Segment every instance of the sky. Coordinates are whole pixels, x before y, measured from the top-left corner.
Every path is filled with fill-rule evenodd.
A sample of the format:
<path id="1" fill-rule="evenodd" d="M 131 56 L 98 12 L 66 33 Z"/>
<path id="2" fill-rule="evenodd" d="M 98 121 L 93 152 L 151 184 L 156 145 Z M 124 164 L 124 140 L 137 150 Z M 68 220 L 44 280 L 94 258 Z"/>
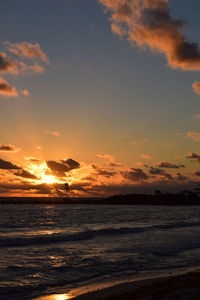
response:
<path id="1" fill-rule="evenodd" d="M 200 7 L 199 1 L 175 0 L 27 0 L 7 0 L 1 2 L 0 21 L 0 183 L 0 196 L 60 196 L 64 195 L 94 197 L 123 193 L 152 192 L 156 189 L 171 191 L 176 191 L 194 187 L 199 183 L 200 143 L 200 49 L 198 44 L 200 20 L 198 14 Z"/>

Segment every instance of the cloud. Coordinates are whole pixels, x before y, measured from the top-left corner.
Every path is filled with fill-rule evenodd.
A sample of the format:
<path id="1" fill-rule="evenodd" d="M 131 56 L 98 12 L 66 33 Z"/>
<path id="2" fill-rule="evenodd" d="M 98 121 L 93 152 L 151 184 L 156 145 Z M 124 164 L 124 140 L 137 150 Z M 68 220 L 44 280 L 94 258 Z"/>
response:
<path id="1" fill-rule="evenodd" d="M 45 150 L 44 149 L 44 148 L 38 145 L 37 144 L 36 149 L 37 149 L 41 151 Z"/>
<path id="2" fill-rule="evenodd" d="M 182 134 L 180 132 L 176 132 L 176 136 L 181 136 Z"/>
<path id="3" fill-rule="evenodd" d="M 0 77 L 0 96 L 9 97 L 17 97 L 18 95 L 18 93 L 15 87 L 8 83 L 4 78 Z"/>
<path id="4" fill-rule="evenodd" d="M 188 177 L 181 174 L 182 173 L 177 173 L 175 179 L 179 181 L 185 181 L 189 179 Z"/>
<path id="5" fill-rule="evenodd" d="M 130 42 L 136 44 L 139 48 L 146 47 L 154 51 L 164 54 L 169 65 L 173 68 L 178 68 L 182 70 L 200 70 L 200 49 L 198 43 L 189 42 L 183 34 L 183 26 L 185 25 L 185 21 L 173 18 L 170 11 L 168 0 L 154 0 L 156 1 L 148 0 L 97 0 L 102 4 L 105 9 L 111 13 L 111 17 L 112 29 L 115 34 L 126 37 Z"/>
<path id="6" fill-rule="evenodd" d="M 189 154 L 185 157 L 189 159 L 194 159 L 200 162 L 200 153 L 196 153 L 192 152 L 191 153 L 187 153 Z"/>
<path id="7" fill-rule="evenodd" d="M 5 189 L 10 195 L 10 192 L 17 191 L 15 192 L 23 191 L 27 191 L 29 195 L 30 191 L 34 191 L 34 193 L 41 194 L 45 194 L 49 195 L 53 192 L 52 191 L 51 187 L 47 184 L 41 184 L 33 185 L 35 184 L 24 182 L 26 183 L 0 183 L 0 188 Z"/>
<path id="8" fill-rule="evenodd" d="M 121 167 L 124 165 L 120 162 L 118 162 L 114 156 L 109 154 L 97 154 L 97 157 L 100 158 L 105 159 L 107 160 L 107 164 L 111 167 Z"/>
<path id="9" fill-rule="evenodd" d="M 173 179 L 173 176 L 170 174 L 159 168 L 151 167 L 150 170 L 150 174 L 158 176 L 156 175 L 158 175 L 162 176 L 169 180 Z"/>
<path id="10" fill-rule="evenodd" d="M 6 144 L 8 145 L 1 144 L 0 147 L 0 152 L 16 152 L 20 151 L 20 149 L 15 147 L 16 146 L 14 146 L 10 144 Z"/>
<path id="11" fill-rule="evenodd" d="M 19 75 L 27 72 L 32 74 L 43 73 L 45 70 L 45 68 L 36 62 L 32 63 L 33 64 L 28 64 L 21 59 L 24 58 L 28 58 L 32 60 L 36 58 L 41 60 L 46 63 L 48 63 L 48 59 L 46 54 L 42 50 L 38 43 L 32 43 L 24 42 L 16 44 L 10 42 L 6 42 L 7 48 L 11 52 L 11 56 L 4 52 L 0 51 L 0 74 L 12 74 Z M 14 86 L 7 82 L 4 78 L 0 77 L 0 95 L 6 97 L 17 97 L 19 94 Z M 28 90 L 25 89 L 20 91 L 21 94 L 25 96 L 29 96 L 30 94 Z M 18 57 L 17 59 L 12 57 L 12 53 L 13 54 Z"/>
<path id="12" fill-rule="evenodd" d="M 134 164 L 138 167 L 148 167 L 148 165 L 142 162 L 137 162 Z"/>
<path id="13" fill-rule="evenodd" d="M 30 156 L 25 156 L 25 160 L 32 163 L 39 163 L 40 161 L 38 158 Z"/>
<path id="14" fill-rule="evenodd" d="M 142 145 L 148 141 L 147 139 L 142 139 L 140 140 L 136 140 L 138 141 L 133 140 L 129 142 L 129 145 Z"/>
<path id="15" fill-rule="evenodd" d="M 153 158 L 149 155 L 147 155 L 141 154 L 140 156 L 141 158 L 149 160 Z"/>
<path id="16" fill-rule="evenodd" d="M 29 179 L 39 180 L 40 179 L 36 176 L 32 174 L 27 171 L 22 169 L 23 170 L 18 171 L 20 172 L 15 172 L 14 175 L 17 176 Z"/>
<path id="17" fill-rule="evenodd" d="M 108 160 L 110 162 L 115 162 L 115 157 L 113 155 L 107 154 L 97 154 L 98 159 L 99 158 L 102 158 Z"/>
<path id="18" fill-rule="evenodd" d="M 101 168 L 95 165 L 92 165 L 92 166 L 95 171 L 94 175 L 101 176 L 106 177 L 104 178 L 109 178 L 117 174 L 116 173 L 115 171 L 107 170 Z"/>
<path id="19" fill-rule="evenodd" d="M 75 169 L 81 168 L 80 167 L 80 163 L 70 158 L 69 159 L 63 160 L 62 159 L 62 163 L 63 163 L 68 167 L 68 171 Z"/>
<path id="20" fill-rule="evenodd" d="M 48 58 L 46 53 L 41 49 L 40 44 L 36 42 L 34 43 L 25 42 L 17 43 L 6 42 L 7 49 L 13 54 L 22 58 L 35 59 L 37 58 L 46 63 L 48 63 Z"/>
<path id="21" fill-rule="evenodd" d="M 61 133 L 57 131 L 51 131 L 45 130 L 44 133 L 50 135 L 57 137 L 60 137 L 61 135 Z"/>
<path id="22" fill-rule="evenodd" d="M 130 171 L 122 172 L 122 174 L 124 178 L 129 180 L 132 181 L 139 182 L 137 181 L 147 180 L 149 177 L 148 176 L 142 169 L 138 168 L 131 168 L 131 170 Z"/>
<path id="23" fill-rule="evenodd" d="M 58 176 L 65 176 L 65 172 L 68 172 L 69 170 L 68 166 L 66 164 L 51 160 L 47 161 L 46 161 L 48 168 Z"/>
<path id="24" fill-rule="evenodd" d="M 186 137 L 192 139 L 194 141 L 200 141 L 200 132 L 196 132 L 191 131 L 187 132 L 187 133 Z"/>
<path id="25" fill-rule="evenodd" d="M 31 95 L 30 94 L 30 92 L 26 89 L 20 91 L 22 95 L 27 96 Z"/>
<path id="26" fill-rule="evenodd" d="M 194 93 L 197 93 L 195 94 L 200 95 L 200 82 L 194 82 L 192 85 L 192 86 Z"/>
<path id="27" fill-rule="evenodd" d="M 192 117 L 195 119 L 200 119 L 200 113 L 196 114 Z"/>
<path id="28" fill-rule="evenodd" d="M 156 164 L 156 167 L 161 168 L 167 168 L 176 169 L 183 168 L 186 166 L 182 165 L 178 165 L 173 163 L 167 162 L 160 162 Z"/>
<path id="29" fill-rule="evenodd" d="M 8 161 L 1 159 L 0 160 L 0 169 L 9 170 L 20 170 L 21 168 L 16 165 L 15 165 L 12 163 Z"/>
<path id="30" fill-rule="evenodd" d="M 5 53 L 4 52 L 0 52 L 0 73 L 10 73 L 17 74 L 18 72 L 18 65 L 16 61 L 12 59 Z"/>
<path id="31" fill-rule="evenodd" d="M 28 71 L 32 73 L 41 73 L 45 71 L 45 70 L 43 67 L 36 63 L 32 65 L 29 65 L 21 61 L 18 61 L 10 57 L 5 53 L 4 52 L 0 52 L 0 73 L 4 73 L 9 74 L 9 73 L 18 75 L 24 73 Z"/>

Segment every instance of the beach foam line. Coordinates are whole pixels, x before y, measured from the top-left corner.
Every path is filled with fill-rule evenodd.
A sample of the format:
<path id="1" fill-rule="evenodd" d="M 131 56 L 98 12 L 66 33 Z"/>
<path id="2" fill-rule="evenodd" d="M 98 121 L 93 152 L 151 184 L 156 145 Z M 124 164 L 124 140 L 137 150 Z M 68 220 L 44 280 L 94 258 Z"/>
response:
<path id="1" fill-rule="evenodd" d="M 195 267 L 182 270 L 184 269 L 179 269 L 172 272 L 168 270 L 168 272 L 160 272 L 154 273 L 150 272 L 146 274 L 142 275 L 142 277 L 128 278 L 120 280 L 114 281 L 106 281 L 90 283 L 80 287 L 71 289 L 70 291 L 66 292 L 65 288 L 62 288 L 58 294 L 47 295 L 32 299 L 30 300 L 95 300 L 113 300 L 120 299 L 129 300 L 129 298 L 123 298 L 131 296 L 130 300 L 143 300 L 143 298 L 138 298 L 136 299 L 134 294 L 136 290 L 138 291 L 142 291 L 147 288 L 150 288 L 151 285 L 160 287 L 162 284 L 164 289 L 165 285 L 165 281 L 171 280 L 173 286 L 173 282 L 187 281 L 187 278 L 191 278 L 191 276 L 199 278 L 198 286 L 200 294 L 199 282 L 200 284 L 200 268 Z M 198 298 L 194 298 L 194 300 L 200 299 Z M 160 300 L 163 298 L 158 298 Z"/>

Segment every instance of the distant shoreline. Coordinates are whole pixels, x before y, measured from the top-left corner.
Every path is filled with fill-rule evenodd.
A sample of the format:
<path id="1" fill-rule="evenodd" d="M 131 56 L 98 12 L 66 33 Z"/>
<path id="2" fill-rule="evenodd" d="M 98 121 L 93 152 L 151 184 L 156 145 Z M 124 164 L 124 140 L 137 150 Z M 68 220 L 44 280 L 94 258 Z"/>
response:
<path id="1" fill-rule="evenodd" d="M 200 205 L 200 197 L 196 193 L 188 191 L 184 191 L 176 194 L 166 193 L 167 194 L 161 193 L 152 195 L 148 194 L 136 194 L 120 195 L 116 195 L 106 198 L 87 198 L 53 197 L 0 197 L 0 204 L 35 204 L 58 205 L 86 205 L 84 204 L 91 205 L 144 205 L 167 206 L 181 206 Z"/>

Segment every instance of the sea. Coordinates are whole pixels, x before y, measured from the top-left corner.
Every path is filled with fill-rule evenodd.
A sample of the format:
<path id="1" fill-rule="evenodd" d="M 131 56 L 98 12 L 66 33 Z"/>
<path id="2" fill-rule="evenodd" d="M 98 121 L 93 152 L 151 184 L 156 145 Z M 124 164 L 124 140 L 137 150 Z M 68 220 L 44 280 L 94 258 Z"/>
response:
<path id="1" fill-rule="evenodd" d="M 1 204 L 0 209 L 0 300 L 9 299 L 31 300 L 43 295 L 59 293 L 60 289 L 67 292 L 74 288 L 78 288 L 91 283 L 119 281 L 123 278 L 130 278 L 136 276 L 141 277 L 147 274 L 170 273 L 200 266 L 200 206 L 151 206 L 107 205 L 63 205 Z"/>

